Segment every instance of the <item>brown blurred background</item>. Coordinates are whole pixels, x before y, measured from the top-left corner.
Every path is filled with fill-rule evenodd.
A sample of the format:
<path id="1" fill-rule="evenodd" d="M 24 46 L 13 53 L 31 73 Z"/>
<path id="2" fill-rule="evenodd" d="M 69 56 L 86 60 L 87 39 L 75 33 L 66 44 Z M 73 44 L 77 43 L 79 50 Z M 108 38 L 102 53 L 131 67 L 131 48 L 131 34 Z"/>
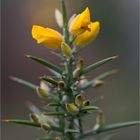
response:
<path id="1" fill-rule="evenodd" d="M 115 68 L 119 69 L 119 73 L 117 75 L 113 76 L 107 80 L 104 86 L 99 89 L 89 89 L 86 95 L 87 98 L 105 96 L 104 100 L 99 102 L 98 105 L 102 107 L 106 118 L 106 123 L 112 123 L 135 120 L 138 120 L 138 53 L 138 0 L 119 0 L 115 1 L 109 0 L 66 0 L 66 2 L 69 18 L 72 14 L 81 12 L 87 6 L 90 8 L 93 20 L 99 20 L 101 23 L 101 31 L 98 37 L 94 43 L 89 45 L 87 48 L 83 49 L 79 55 L 85 59 L 87 65 L 103 58 L 118 54 L 119 58 L 115 61 L 106 65 L 91 73 L 90 78 L 94 77 L 102 72 Z M 35 83 L 35 84 L 39 84 L 38 76 L 45 74 L 49 74 L 47 69 L 25 58 L 25 54 L 31 54 L 45 58 L 57 64 L 59 61 L 56 57 L 51 54 L 49 49 L 41 46 L 38 46 L 31 36 L 31 29 L 33 24 L 35 24 L 53 28 L 61 31 L 55 22 L 54 13 L 55 8 L 61 9 L 60 8 L 59 0 L 2 0 L 2 73 L 2 90 L 1 94 L 2 102 L 2 119 L 13 118 L 28 119 L 29 109 L 24 105 L 28 100 L 41 107 L 42 101 L 38 100 L 37 95 L 28 89 L 9 80 L 7 76 L 13 75 Z M 2 140 L 33 140 L 45 134 L 31 127 L 7 124 L 2 124 Z M 113 131 L 113 133 L 117 134 L 113 140 L 138 140 L 138 126 Z M 88 127 L 91 128 L 93 123 L 93 116 L 89 116 L 85 121 L 88 123 Z"/>

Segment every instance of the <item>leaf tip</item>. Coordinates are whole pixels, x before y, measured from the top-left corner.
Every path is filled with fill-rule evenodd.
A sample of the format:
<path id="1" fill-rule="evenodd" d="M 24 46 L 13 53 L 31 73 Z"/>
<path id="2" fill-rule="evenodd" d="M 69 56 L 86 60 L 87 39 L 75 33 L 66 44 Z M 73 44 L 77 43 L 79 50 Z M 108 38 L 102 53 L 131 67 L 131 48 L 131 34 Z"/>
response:
<path id="1" fill-rule="evenodd" d="M 39 80 L 45 80 L 43 79 L 47 76 L 44 75 L 37 78 L 41 79 Z"/>
<path id="2" fill-rule="evenodd" d="M 1 122 L 6 122 L 7 123 L 11 121 L 9 120 L 1 120 Z"/>
<path id="3" fill-rule="evenodd" d="M 119 55 L 116 55 L 111 58 L 114 59 L 115 59 L 119 57 Z"/>
<path id="4" fill-rule="evenodd" d="M 15 81 L 16 79 L 16 77 L 12 76 L 8 76 L 9 79 Z"/>
<path id="5" fill-rule="evenodd" d="M 28 58 L 30 58 L 32 56 L 30 55 L 24 55 Z"/>

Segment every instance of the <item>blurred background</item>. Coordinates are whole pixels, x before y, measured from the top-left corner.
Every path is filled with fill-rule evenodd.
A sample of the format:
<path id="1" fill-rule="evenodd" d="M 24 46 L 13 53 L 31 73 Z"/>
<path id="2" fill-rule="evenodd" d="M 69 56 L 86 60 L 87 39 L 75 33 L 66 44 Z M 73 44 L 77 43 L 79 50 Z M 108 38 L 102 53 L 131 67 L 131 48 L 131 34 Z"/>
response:
<path id="1" fill-rule="evenodd" d="M 94 98 L 104 96 L 104 100 L 97 103 L 103 110 L 105 114 L 106 123 L 112 123 L 135 120 L 138 120 L 138 79 L 138 5 L 138 0 L 119 0 L 115 1 L 109 0 L 66 0 L 67 9 L 69 18 L 73 13 L 79 13 L 88 6 L 91 11 L 93 21 L 99 20 L 101 23 L 101 30 L 97 39 L 91 44 L 80 52 L 79 56 L 84 57 L 87 65 L 99 60 L 114 55 L 119 55 L 119 58 L 111 63 L 101 67 L 95 71 L 90 73 L 89 78 L 92 78 L 105 71 L 112 69 L 119 69 L 119 73 L 106 80 L 105 85 L 98 89 L 89 89 L 86 94 L 86 98 Z M 53 28 L 61 32 L 61 30 L 57 25 L 54 16 L 54 11 L 56 8 L 60 9 L 60 5 L 59 0 L 2 0 L 2 62 L 2 73 L 1 77 L 2 81 L 1 85 L 2 89 L 1 91 L 2 119 L 13 118 L 28 119 L 28 115 L 30 112 L 26 106 L 26 102 L 30 101 L 41 108 L 42 106 L 42 102 L 35 93 L 24 87 L 9 80 L 8 77 L 12 75 L 19 77 L 39 85 L 39 81 L 38 77 L 41 75 L 48 74 L 50 73 L 40 65 L 29 60 L 25 56 L 26 54 L 30 54 L 42 57 L 56 64 L 60 63 L 58 59 L 50 53 L 50 50 L 43 46 L 38 46 L 31 36 L 31 29 L 33 24 L 41 25 L 41 26 Z M 34 140 L 43 135 L 43 132 L 31 127 L 9 124 L 2 124 L 2 140 Z M 112 140 L 138 140 L 138 126 L 113 131 L 116 135 Z M 92 115 L 85 119 L 88 128 L 92 128 L 94 123 Z"/>

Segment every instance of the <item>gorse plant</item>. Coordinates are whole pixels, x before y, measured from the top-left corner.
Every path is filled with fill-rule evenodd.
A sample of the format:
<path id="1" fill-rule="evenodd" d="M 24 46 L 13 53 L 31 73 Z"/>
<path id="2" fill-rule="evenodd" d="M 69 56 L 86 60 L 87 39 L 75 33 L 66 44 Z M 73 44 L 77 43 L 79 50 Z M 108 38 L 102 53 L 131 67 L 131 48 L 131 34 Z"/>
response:
<path id="1" fill-rule="evenodd" d="M 116 73 L 116 70 L 112 70 L 104 73 L 98 76 L 91 80 L 87 80 L 86 74 L 111 61 L 117 58 L 117 56 L 113 56 L 99 61 L 86 67 L 84 65 L 84 59 L 77 57 L 77 53 L 86 45 L 92 41 L 96 38 L 99 32 L 100 28 L 100 22 L 98 21 L 92 22 L 89 9 L 87 8 L 81 13 L 77 15 L 73 15 L 68 22 L 64 0 L 61 0 L 62 11 L 56 10 L 55 15 L 57 22 L 63 30 L 63 35 L 56 31 L 52 29 L 34 25 L 32 29 L 32 37 L 36 40 L 38 44 L 42 44 L 49 48 L 54 49 L 61 49 L 60 53 L 53 52 L 53 54 L 60 58 L 62 62 L 64 67 L 62 68 L 51 63 L 41 58 L 31 55 L 27 55 L 28 58 L 48 68 L 54 76 L 40 76 L 41 81 L 39 86 L 33 84 L 24 80 L 15 77 L 11 77 L 11 79 L 30 88 L 35 91 L 42 100 L 44 100 L 48 107 L 41 111 L 35 106 L 31 104 L 29 106 L 32 112 L 29 116 L 30 116 L 30 120 L 3 120 L 6 122 L 16 123 L 40 128 L 47 133 L 45 137 L 40 139 L 45 140 L 80 140 L 90 136 L 98 135 L 98 134 L 120 128 L 135 125 L 139 123 L 139 121 L 125 122 L 114 124 L 106 124 L 104 120 L 104 115 L 102 109 L 94 104 L 91 100 L 84 100 L 83 95 L 87 89 L 91 87 L 99 87 L 104 84 L 104 79 L 113 74 Z M 85 130 L 83 119 L 87 115 L 93 113 L 96 117 L 96 122 L 93 127 L 93 128 L 89 130 Z"/>

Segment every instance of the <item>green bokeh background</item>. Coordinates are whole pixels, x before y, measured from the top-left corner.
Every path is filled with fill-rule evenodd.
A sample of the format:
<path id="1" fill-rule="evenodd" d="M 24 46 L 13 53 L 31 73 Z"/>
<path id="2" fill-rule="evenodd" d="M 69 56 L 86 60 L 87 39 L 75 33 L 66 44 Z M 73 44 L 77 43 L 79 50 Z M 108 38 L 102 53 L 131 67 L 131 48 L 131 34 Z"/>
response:
<path id="1" fill-rule="evenodd" d="M 95 98 L 103 95 L 105 99 L 97 103 L 105 112 L 106 123 L 112 123 L 135 120 L 138 120 L 138 104 L 139 95 L 138 78 L 139 74 L 138 63 L 138 50 L 139 52 L 138 43 L 138 0 L 119 0 L 115 1 L 111 0 L 66 0 L 66 3 L 69 17 L 75 13 L 79 13 L 88 6 L 90 8 L 93 21 L 99 20 L 101 23 L 101 30 L 99 35 L 95 42 L 89 45 L 80 52 L 79 56 L 85 58 L 86 65 L 90 64 L 98 60 L 114 55 L 119 55 L 118 59 L 100 68 L 93 72 L 91 72 L 89 78 L 91 78 L 107 70 L 117 68 L 120 72 L 116 75 L 109 78 L 105 83 L 105 85 L 98 89 L 89 89 L 85 95 L 88 98 Z M 41 25 L 46 27 L 50 27 L 60 31 L 55 21 L 54 14 L 55 7 L 56 8 L 60 9 L 60 5 L 59 0 L 2 0 L 2 91 L 1 96 L 2 100 L 2 119 L 11 118 L 15 118 L 28 119 L 29 111 L 25 104 L 28 100 L 42 108 L 42 101 L 38 99 L 37 95 L 31 91 L 9 80 L 7 76 L 13 75 L 30 81 L 39 84 L 38 76 L 50 73 L 45 69 L 39 65 L 25 58 L 25 54 L 31 54 L 45 58 L 56 64 L 60 63 L 58 59 L 50 53 L 50 50 L 44 47 L 38 46 L 31 36 L 31 29 L 33 24 Z M 7 124 L 2 124 L 2 140 L 33 140 L 45 134 L 43 132 L 31 127 Z M 138 140 L 138 126 L 113 131 L 116 135 L 113 140 Z M 85 123 L 87 123 L 87 127 L 92 128 L 94 121 L 93 115 L 92 115 L 85 119 Z M 94 139 L 100 139 L 99 137 Z"/>

